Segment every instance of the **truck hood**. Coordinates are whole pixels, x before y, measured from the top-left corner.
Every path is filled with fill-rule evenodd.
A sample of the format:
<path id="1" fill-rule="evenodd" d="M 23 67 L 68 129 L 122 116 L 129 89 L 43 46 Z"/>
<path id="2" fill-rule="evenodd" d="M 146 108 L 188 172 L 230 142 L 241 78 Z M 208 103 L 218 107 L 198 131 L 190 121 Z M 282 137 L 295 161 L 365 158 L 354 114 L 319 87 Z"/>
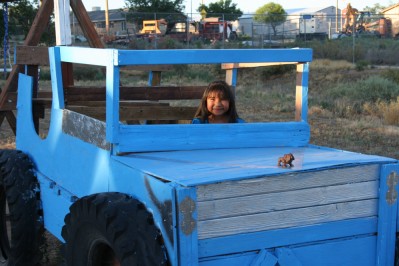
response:
<path id="1" fill-rule="evenodd" d="M 379 156 L 362 154 L 312 145 L 307 147 L 263 148 L 221 149 L 207 150 L 172 151 L 164 152 L 137 153 L 120 156 L 114 156 L 113 159 L 145 173 L 167 181 L 174 182 L 186 186 L 191 186 L 214 183 L 225 181 L 252 178 L 263 176 L 282 174 L 291 174 L 297 172 L 310 171 L 354 165 L 376 163 L 388 163 L 397 162 L 397 160 Z M 289 167 L 285 168 L 277 165 L 279 157 L 283 156 L 288 153 L 292 153 L 296 159 L 293 162 L 293 167 Z"/>

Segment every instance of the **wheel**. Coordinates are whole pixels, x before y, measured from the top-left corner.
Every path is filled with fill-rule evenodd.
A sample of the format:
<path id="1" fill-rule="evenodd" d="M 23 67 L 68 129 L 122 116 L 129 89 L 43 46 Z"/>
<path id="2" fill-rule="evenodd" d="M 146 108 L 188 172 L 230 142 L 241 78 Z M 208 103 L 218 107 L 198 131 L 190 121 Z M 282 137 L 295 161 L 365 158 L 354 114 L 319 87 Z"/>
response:
<path id="1" fill-rule="evenodd" d="M 40 248 L 44 240 L 43 234 L 44 232 L 40 207 L 39 194 L 39 185 L 33 171 L 33 165 L 28 156 L 19 151 L 13 150 L 0 150 L 0 265 L 38 265 L 41 258 Z"/>
<path id="2" fill-rule="evenodd" d="M 121 193 L 101 193 L 84 197 L 73 204 L 70 208 L 70 212 L 65 218 L 65 224 L 62 230 L 62 236 L 66 242 L 65 249 L 65 256 L 67 265 L 76 266 L 120 265 L 124 266 L 145 265 L 168 265 L 168 260 L 166 254 L 166 249 L 162 242 L 162 237 L 158 228 L 154 225 L 152 216 L 139 201 Z"/>

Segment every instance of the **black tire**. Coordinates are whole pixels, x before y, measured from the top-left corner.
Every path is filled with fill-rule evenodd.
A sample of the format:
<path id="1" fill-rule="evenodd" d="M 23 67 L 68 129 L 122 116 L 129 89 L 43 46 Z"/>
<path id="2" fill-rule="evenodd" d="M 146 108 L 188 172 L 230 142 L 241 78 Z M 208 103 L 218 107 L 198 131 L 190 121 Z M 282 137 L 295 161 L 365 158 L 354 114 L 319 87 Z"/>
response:
<path id="1" fill-rule="evenodd" d="M 0 150 L 0 265 L 6 265 L 10 266 L 19 265 L 23 266 L 32 265 L 39 265 L 41 257 L 40 249 L 44 239 L 43 234 L 44 232 L 40 207 L 39 190 L 39 185 L 33 171 L 33 165 L 28 156 L 19 151 L 13 150 Z"/>
<path id="2" fill-rule="evenodd" d="M 152 216 L 139 201 L 121 193 L 101 193 L 81 198 L 70 207 L 70 212 L 65 218 L 65 224 L 62 231 L 62 236 L 66 242 L 65 249 L 65 256 L 67 265 L 75 266 L 120 265 L 124 266 L 145 265 L 167 265 L 168 263 L 166 252 L 159 229 L 154 225 Z"/>

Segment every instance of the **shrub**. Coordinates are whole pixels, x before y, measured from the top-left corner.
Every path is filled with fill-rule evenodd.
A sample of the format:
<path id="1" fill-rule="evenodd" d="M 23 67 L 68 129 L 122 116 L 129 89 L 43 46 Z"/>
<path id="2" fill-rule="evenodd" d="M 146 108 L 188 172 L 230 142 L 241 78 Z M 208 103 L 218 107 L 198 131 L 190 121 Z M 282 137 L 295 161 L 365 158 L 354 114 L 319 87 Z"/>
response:
<path id="1" fill-rule="evenodd" d="M 157 44 L 157 48 L 160 49 L 181 49 L 183 48 L 183 44 L 176 40 L 168 36 L 165 37 L 160 39 Z"/>
<path id="2" fill-rule="evenodd" d="M 369 63 L 366 61 L 364 60 L 360 60 L 356 62 L 356 66 L 355 67 L 357 71 L 362 71 L 366 69 L 368 67 Z"/>
<path id="3" fill-rule="evenodd" d="M 392 81 L 379 76 L 372 76 L 368 78 L 354 83 L 346 83 L 337 85 L 327 92 L 327 98 L 331 99 L 335 108 L 334 111 L 342 115 L 346 115 L 350 113 L 360 113 L 364 104 L 367 102 L 371 103 L 375 103 L 380 100 L 387 102 L 399 96 L 399 86 Z"/>
<path id="4" fill-rule="evenodd" d="M 397 69 L 389 69 L 385 71 L 380 75 L 387 79 L 392 81 L 398 84 L 399 84 L 399 70 Z"/>
<path id="5" fill-rule="evenodd" d="M 399 126 L 399 96 L 398 96 L 395 101 L 386 102 L 380 101 L 379 100 L 376 104 L 377 110 L 380 112 L 383 119 L 386 124 Z"/>
<path id="6" fill-rule="evenodd" d="M 101 69 L 102 68 L 94 67 L 76 67 L 74 73 L 74 78 L 77 80 L 100 80 L 105 79 L 105 76 Z"/>
<path id="7" fill-rule="evenodd" d="M 382 101 L 380 100 L 375 103 L 371 103 L 367 102 L 363 106 L 364 111 L 368 114 L 379 118 L 383 120 L 385 124 L 398 126 L 399 124 L 399 96 L 395 99 L 397 100 L 392 100 L 388 102 Z"/>

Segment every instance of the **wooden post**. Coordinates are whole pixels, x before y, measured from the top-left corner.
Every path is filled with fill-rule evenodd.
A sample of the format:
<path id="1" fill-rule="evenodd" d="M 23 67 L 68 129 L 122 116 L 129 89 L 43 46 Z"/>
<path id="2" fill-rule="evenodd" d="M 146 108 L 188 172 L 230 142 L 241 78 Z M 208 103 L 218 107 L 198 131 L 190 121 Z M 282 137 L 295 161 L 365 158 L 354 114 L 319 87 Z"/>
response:
<path id="1" fill-rule="evenodd" d="M 56 10 L 54 10 L 54 0 L 43 0 L 24 42 L 24 46 L 37 46 L 43 33 L 46 29 L 51 15 L 54 11 L 58 16 L 62 16 L 64 18 L 58 18 L 63 27 L 57 30 L 64 32 L 69 25 L 69 5 L 70 5 L 77 18 L 84 33 L 88 40 L 90 47 L 101 48 L 105 47 L 94 28 L 92 23 L 81 0 L 56 0 L 57 2 Z M 0 88 L 0 126 L 6 117 L 6 119 L 15 134 L 16 132 L 16 119 L 14 113 L 8 108 L 4 110 L 4 106 L 8 101 L 8 92 L 17 92 L 18 82 L 18 74 L 24 71 L 24 64 L 20 63 L 13 66 L 10 74 L 2 91 Z M 73 85 L 73 70 L 71 64 L 63 64 L 63 82 L 65 86 L 69 85 Z M 60 41 L 57 41 L 57 44 L 70 44 L 68 41 L 68 34 L 64 35 L 59 35 Z M 28 67 L 28 72 L 37 77 L 37 65 L 34 68 Z M 38 117 L 42 116 L 42 108 L 35 108 L 41 113 L 33 116 L 37 118 L 34 124 L 38 123 Z M 33 91 L 37 93 L 37 86 Z M 16 102 L 14 102 L 14 108 L 16 110 Z M 70 36 L 70 29 L 69 31 L 69 38 Z M 69 2 L 68 6 L 65 5 Z M 4 2 L 6 0 L 0 0 Z"/>

